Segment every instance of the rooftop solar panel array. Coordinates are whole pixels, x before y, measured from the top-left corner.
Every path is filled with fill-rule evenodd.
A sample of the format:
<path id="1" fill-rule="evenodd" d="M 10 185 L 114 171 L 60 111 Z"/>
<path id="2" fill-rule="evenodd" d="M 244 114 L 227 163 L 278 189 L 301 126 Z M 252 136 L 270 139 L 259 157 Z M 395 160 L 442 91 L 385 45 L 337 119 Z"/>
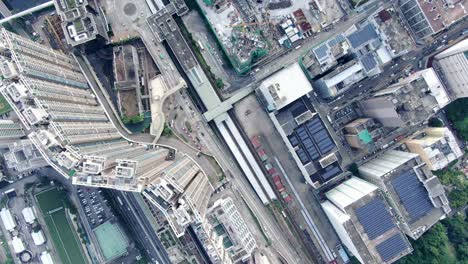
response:
<path id="1" fill-rule="evenodd" d="M 377 62 L 373 54 L 372 53 L 368 53 L 360 59 L 362 64 L 363 64 L 365 71 L 368 72 L 372 70 L 377 66 Z"/>
<path id="2" fill-rule="evenodd" d="M 335 163 L 328 166 L 322 170 L 320 176 L 323 182 L 325 182 L 342 172 L 342 171 L 339 165 Z"/>
<path id="3" fill-rule="evenodd" d="M 382 259 L 382 260 L 386 262 L 393 259 L 393 258 L 409 248 L 407 241 L 403 239 L 402 235 L 400 233 L 396 233 L 396 234 L 382 242 L 376 246 L 377 251 Z"/>
<path id="4" fill-rule="evenodd" d="M 297 148 L 296 152 L 300 159 L 303 164 L 306 164 L 311 161 L 319 159 L 321 156 L 326 154 L 336 146 L 327 131 L 324 125 L 319 118 L 313 118 L 297 127 L 292 135 L 288 136 L 288 138 L 292 146 Z"/>
<path id="5" fill-rule="evenodd" d="M 314 48 L 314 52 L 318 60 L 320 61 L 326 57 L 327 57 L 328 46 L 325 44 L 323 44 L 315 49 Z"/>
<path id="6" fill-rule="evenodd" d="M 428 214 L 433 208 L 433 206 L 428 197 L 428 194 L 422 183 L 420 182 L 415 173 L 412 169 L 402 173 L 402 174 L 391 181 L 391 183 L 409 215 L 412 223 Z"/>
<path id="7" fill-rule="evenodd" d="M 374 28 L 371 24 L 367 24 L 367 25 L 354 32 L 347 37 L 350 43 L 353 48 L 356 48 L 373 39 L 375 39 L 378 37 L 377 33 Z"/>
<path id="8" fill-rule="evenodd" d="M 356 209 L 355 212 L 359 222 L 360 222 L 364 229 L 370 240 L 372 240 L 383 234 L 394 227 L 396 227 L 392 220 L 391 216 L 387 210 L 385 205 L 379 197 L 375 197 L 375 198 L 363 206 Z"/>

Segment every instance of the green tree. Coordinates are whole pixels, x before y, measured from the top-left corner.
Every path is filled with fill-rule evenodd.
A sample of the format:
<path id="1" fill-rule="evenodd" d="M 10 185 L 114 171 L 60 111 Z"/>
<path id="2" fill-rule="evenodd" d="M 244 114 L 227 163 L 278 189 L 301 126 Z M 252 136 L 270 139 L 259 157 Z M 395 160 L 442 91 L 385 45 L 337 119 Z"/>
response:
<path id="1" fill-rule="evenodd" d="M 172 129 L 167 125 L 169 124 L 165 123 L 164 126 L 162 133 L 162 136 L 169 137 L 173 134 Z"/>
<path id="2" fill-rule="evenodd" d="M 452 122 L 454 127 L 457 131 L 460 137 L 461 137 L 465 140 L 468 140 L 468 98 L 460 98 L 450 104 L 446 107 L 446 114 L 448 119 Z"/>
<path id="3" fill-rule="evenodd" d="M 219 78 L 217 78 L 216 81 L 216 87 L 217 89 L 221 89 L 224 88 L 225 85 L 224 84 L 223 80 Z"/>
<path id="4" fill-rule="evenodd" d="M 348 171 L 350 171 L 353 175 L 357 176 L 361 176 L 360 175 L 358 168 L 358 165 L 355 163 L 353 163 L 348 166 Z"/>
<path id="5" fill-rule="evenodd" d="M 468 202 L 468 188 L 466 187 L 465 187 L 461 189 L 456 189 L 452 190 L 449 194 L 449 198 L 451 206 L 455 208 L 461 208 L 466 206 Z"/>
<path id="6" fill-rule="evenodd" d="M 444 125 L 440 119 L 436 118 L 433 118 L 429 119 L 428 125 L 431 127 L 443 127 Z"/>
<path id="7" fill-rule="evenodd" d="M 450 241 L 454 247 L 457 255 L 457 259 L 461 262 L 468 262 L 468 222 L 466 218 L 463 214 L 458 214 L 453 217 L 443 220 L 442 223 L 447 229 L 447 234 Z"/>
<path id="8" fill-rule="evenodd" d="M 413 254 L 407 256 L 399 261 L 400 264 L 417 264 L 421 263 L 434 264 L 438 264 L 442 263 L 447 264 L 456 264 L 456 259 L 449 252 L 449 241 L 446 233 L 446 229 L 441 223 L 437 223 L 420 238 L 412 243 L 414 250 Z"/>

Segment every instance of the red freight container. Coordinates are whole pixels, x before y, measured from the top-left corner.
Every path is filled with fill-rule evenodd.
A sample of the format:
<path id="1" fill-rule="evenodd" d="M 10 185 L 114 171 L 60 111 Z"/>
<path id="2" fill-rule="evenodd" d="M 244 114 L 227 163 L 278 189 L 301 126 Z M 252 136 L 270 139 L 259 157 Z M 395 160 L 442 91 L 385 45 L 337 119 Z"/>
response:
<path id="1" fill-rule="evenodd" d="M 275 184 L 278 190 L 284 189 L 284 187 L 281 182 L 275 182 Z"/>
<path id="2" fill-rule="evenodd" d="M 276 173 L 276 169 L 274 168 L 272 168 L 267 171 L 270 175 L 272 175 Z"/>
<path id="3" fill-rule="evenodd" d="M 265 149 L 261 149 L 257 150 L 258 155 L 261 156 L 265 155 L 266 154 L 264 150 Z"/>
<path id="4" fill-rule="evenodd" d="M 261 142 L 259 136 L 255 136 L 251 138 L 251 142 L 255 149 L 259 148 L 260 146 L 261 148 Z"/>
<path id="5" fill-rule="evenodd" d="M 281 179 L 279 175 L 275 175 L 277 176 L 273 176 L 273 180 L 276 184 L 276 182 L 281 182 Z"/>

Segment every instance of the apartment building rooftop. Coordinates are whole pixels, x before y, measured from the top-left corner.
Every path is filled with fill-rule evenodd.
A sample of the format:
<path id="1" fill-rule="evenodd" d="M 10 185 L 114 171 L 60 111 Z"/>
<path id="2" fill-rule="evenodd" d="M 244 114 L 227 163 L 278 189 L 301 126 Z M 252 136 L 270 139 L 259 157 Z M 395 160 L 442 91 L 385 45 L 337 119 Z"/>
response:
<path id="1" fill-rule="evenodd" d="M 449 128 L 443 127 L 438 128 L 430 127 L 421 131 L 411 138 L 404 141 L 404 143 L 410 152 L 417 153 L 428 166 L 433 171 L 442 169 L 448 166 L 453 161 L 457 159 L 463 155 L 463 153 L 459 146 L 455 137 Z"/>
<path id="2" fill-rule="evenodd" d="M 429 117 L 433 115 L 439 110 L 448 104 L 450 100 L 443 85 L 432 68 L 430 68 L 415 73 L 408 77 L 399 81 L 399 82 L 379 91 L 371 98 L 361 102 L 362 109 L 365 115 L 376 119 L 386 127 L 396 127 L 408 124 L 412 125 L 423 122 Z"/>
<path id="3" fill-rule="evenodd" d="M 54 0 L 54 2 L 57 12 L 60 16 L 62 21 L 61 25 L 65 35 L 68 44 L 75 46 L 82 44 L 95 39 L 99 35 L 107 39 L 107 30 L 105 27 L 102 17 L 104 14 L 100 8 L 95 6 L 94 1 L 88 2 L 88 0 Z M 88 11 L 92 8 L 93 12 Z"/>

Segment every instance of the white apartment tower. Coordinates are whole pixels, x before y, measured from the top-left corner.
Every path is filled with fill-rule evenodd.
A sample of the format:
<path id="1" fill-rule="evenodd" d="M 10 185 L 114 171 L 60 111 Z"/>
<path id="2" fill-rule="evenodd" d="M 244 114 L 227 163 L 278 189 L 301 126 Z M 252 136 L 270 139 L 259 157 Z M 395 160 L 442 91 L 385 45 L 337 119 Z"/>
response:
<path id="1" fill-rule="evenodd" d="M 168 219 L 176 218 L 182 223 L 185 218 L 184 227 L 193 222 L 201 221 L 204 217 L 208 201 L 213 189 L 204 173 L 197 163 L 176 150 L 155 145 L 128 141 L 122 137 L 118 130 L 108 118 L 104 108 L 100 105 L 88 83 L 87 78 L 93 78 L 82 73 L 80 66 L 75 58 L 52 49 L 2 29 L 0 33 L 0 70 L 5 78 L 0 84 L 0 91 L 16 113 L 25 127 L 25 132 L 31 141 L 50 166 L 67 178 L 71 177 L 73 184 L 116 189 L 127 191 L 143 192 L 145 188 L 152 190 L 157 186 L 169 186 L 176 195 L 172 196 L 163 191 L 156 194 L 152 200 L 174 202 L 174 206 L 166 208 Z"/>

